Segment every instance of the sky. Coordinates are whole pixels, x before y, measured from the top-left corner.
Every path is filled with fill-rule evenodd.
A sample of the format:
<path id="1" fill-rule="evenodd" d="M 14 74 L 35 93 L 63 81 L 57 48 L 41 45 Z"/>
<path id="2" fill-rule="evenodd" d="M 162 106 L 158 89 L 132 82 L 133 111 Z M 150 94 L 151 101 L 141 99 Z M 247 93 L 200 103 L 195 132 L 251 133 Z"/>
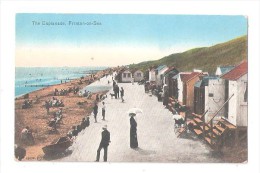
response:
<path id="1" fill-rule="evenodd" d="M 243 16 L 193 15 L 161 15 L 115 14 L 41 14 L 31 13 L 29 14 L 21 13 L 16 15 L 16 61 L 15 63 L 17 67 L 68 66 L 112 66 L 125 65 L 150 60 L 156 60 L 174 53 L 183 52 L 192 48 L 210 46 L 236 38 L 247 34 L 247 18 Z"/>

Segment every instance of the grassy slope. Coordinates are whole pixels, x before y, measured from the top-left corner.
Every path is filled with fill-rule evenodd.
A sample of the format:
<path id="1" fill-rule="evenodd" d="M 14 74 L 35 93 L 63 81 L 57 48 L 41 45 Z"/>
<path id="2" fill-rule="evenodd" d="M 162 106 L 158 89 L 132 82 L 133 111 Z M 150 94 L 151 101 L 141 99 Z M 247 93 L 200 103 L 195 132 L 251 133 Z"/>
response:
<path id="1" fill-rule="evenodd" d="M 227 42 L 215 45 L 211 47 L 195 48 L 182 53 L 173 54 L 162 58 L 158 60 L 154 61 L 144 62 L 134 65 L 130 65 L 130 68 L 135 68 L 145 70 L 154 65 L 165 64 L 168 66 L 174 65 L 179 71 L 190 71 L 194 69 L 194 68 L 198 69 L 202 69 L 203 71 L 207 71 L 210 73 L 214 73 L 217 66 L 228 65 L 234 65 L 239 64 L 242 60 L 247 59 L 247 36 L 244 36 L 237 38 Z"/>

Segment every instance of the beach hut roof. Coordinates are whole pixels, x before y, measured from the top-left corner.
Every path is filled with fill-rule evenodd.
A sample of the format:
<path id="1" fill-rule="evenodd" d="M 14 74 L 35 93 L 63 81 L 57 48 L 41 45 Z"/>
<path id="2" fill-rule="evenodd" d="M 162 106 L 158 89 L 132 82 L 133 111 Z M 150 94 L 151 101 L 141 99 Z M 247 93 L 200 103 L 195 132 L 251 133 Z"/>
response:
<path id="1" fill-rule="evenodd" d="M 224 74 L 232 70 L 235 66 L 223 66 L 219 67 L 222 74 Z"/>
<path id="2" fill-rule="evenodd" d="M 169 67 L 165 72 L 165 74 L 166 74 L 174 70 L 176 70 L 176 68 L 172 66 L 173 67 Z"/>
<path id="3" fill-rule="evenodd" d="M 219 77 L 215 76 L 204 76 L 201 80 L 197 81 L 194 86 L 197 87 L 199 87 L 208 86 L 209 80 L 215 79 L 219 79 Z"/>
<path id="4" fill-rule="evenodd" d="M 178 71 L 175 67 L 171 67 L 167 69 L 164 73 L 165 76 L 168 76 L 170 74 L 178 73 Z"/>
<path id="5" fill-rule="evenodd" d="M 181 74 L 181 76 L 180 76 L 182 81 L 185 82 L 187 82 L 193 78 L 199 75 L 200 74 L 202 73 L 196 72 L 192 72 L 189 74 Z"/>
<path id="6" fill-rule="evenodd" d="M 230 80 L 236 80 L 238 79 L 245 74 L 249 73 L 248 72 L 248 66 L 247 61 L 245 61 L 241 63 L 230 71 L 220 77 L 223 79 Z"/>
<path id="7" fill-rule="evenodd" d="M 160 71 L 168 66 L 164 65 L 161 65 L 157 67 L 156 70 Z"/>

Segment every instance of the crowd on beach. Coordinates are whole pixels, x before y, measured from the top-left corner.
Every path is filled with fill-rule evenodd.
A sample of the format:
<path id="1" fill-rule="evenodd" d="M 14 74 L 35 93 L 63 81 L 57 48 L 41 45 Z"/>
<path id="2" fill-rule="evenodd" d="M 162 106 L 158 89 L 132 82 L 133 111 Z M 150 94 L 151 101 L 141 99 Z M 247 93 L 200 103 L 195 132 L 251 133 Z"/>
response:
<path id="1" fill-rule="evenodd" d="M 72 81 L 71 83 L 75 85 L 74 87 L 69 87 L 65 89 L 55 88 L 52 95 L 53 95 L 52 99 L 46 100 L 45 99 L 43 107 L 46 109 L 48 119 L 47 123 L 47 127 L 50 127 L 49 132 L 49 134 L 57 134 L 59 125 L 62 120 L 63 116 L 63 108 L 61 107 L 65 107 L 63 100 L 55 96 L 68 96 L 71 92 L 74 95 L 81 97 L 89 98 L 93 99 L 92 95 L 95 95 L 95 101 L 96 103 L 101 101 L 108 97 L 104 94 L 90 93 L 92 92 L 85 90 L 83 94 L 80 90 L 79 83 L 83 84 L 83 82 L 89 84 L 100 78 L 106 76 L 106 78 L 111 71 L 111 70 L 107 72 L 106 73 L 105 71 L 103 75 L 97 74 L 91 74 L 90 76 L 86 77 L 86 80 L 83 76 L 79 81 L 81 82 L 76 82 L 76 83 Z M 20 138 L 15 148 L 19 150 L 19 149 L 24 148 L 21 146 L 28 146 L 35 145 L 35 141 L 33 133 L 34 129 L 33 131 L 28 125 L 20 131 Z M 90 125 L 89 117 L 90 115 L 85 116 L 87 117 L 82 118 L 82 123 L 81 121 L 79 125 L 73 125 L 69 131 L 67 133 L 67 137 L 73 140 L 77 135 L 78 133 Z M 27 94 L 23 96 L 24 101 L 22 105 L 22 109 L 27 109 L 32 108 L 33 104 L 34 104 L 33 100 L 29 100 L 29 95 L 31 94 Z M 59 108 L 57 111 L 50 113 L 50 108 L 55 108 L 54 110 L 58 108 Z M 35 100 L 40 101 L 37 95 Z M 22 158 L 20 156 L 18 160 Z M 104 108 L 103 110 L 103 115 L 104 113 Z"/>

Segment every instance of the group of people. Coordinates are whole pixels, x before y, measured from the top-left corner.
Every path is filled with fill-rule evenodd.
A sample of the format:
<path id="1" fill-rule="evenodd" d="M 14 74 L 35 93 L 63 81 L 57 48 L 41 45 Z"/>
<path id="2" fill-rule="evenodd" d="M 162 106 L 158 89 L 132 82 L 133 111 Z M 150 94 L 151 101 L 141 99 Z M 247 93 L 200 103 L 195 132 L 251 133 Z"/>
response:
<path id="1" fill-rule="evenodd" d="M 26 100 L 23 102 L 22 109 L 24 109 L 31 108 L 32 106 L 32 100 Z"/>
<path id="2" fill-rule="evenodd" d="M 49 113 L 49 109 L 52 107 L 64 107 L 65 106 L 62 100 L 56 99 L 58 98 L 53 97 L 52 100 L 45 101 L 45 105 L 44 105 L 46 109 L 47 113 L 48 115 Z"/>
<path id="3" fill-rule="evenodd" d="M 72 93 L 77 94 L 79 92 L 80 88 L 77 86 L 78 87 L 73 86 L 75 87 L 70 87 L 67 89 L 62 89 L 58 90 L 56 87 L 53 94 L 55 96 L 64 96 L 70 94 L 68 93 Z"/>
<path id="4" fill-rule="evenodd" d="M 76 126 L 72 126 L 72 128 L 67 134 L 67 136 L 71 139 L 75 138 L 80 132 L 90 125 L 89 117 L 85 117 L 87 118 L 83 118 L 81 122 L 82 123 Z"/>
<path id="5" fill-rule="evenodd" d="M 104 151 L 104 155 L 103 158 L 104 162 L 107 162 L 107 154 L 109 143 L 111 142 L 110 139 L 110 133 L 107 129 L 107 125 L 104 125 L 102 128 L 103 130 L 101 134 L 101 141 L 97 150 L 96 162 L 99 162 L 100 156 L 100 152 L 103 148 Z M 137 148 L 138 148 L 137 129 L 137 123 L 134 117 L 135 117 L 136 114 L 131 113 L 130 115 L 129 113 L 130 119 L 130 147 L 134 149 Z"/>
<path id="6" fill-rule="evenodd" d="M 118 84 L 116 84 L 116 83 L 113 79 L 113 88 L 114 94 L 116 99 L 121 97 L 122 102 L 124 102 L 124 90 L 122 86 L 120 91 Z M 120 92 L 120 97 L 119 95 Z"/>
<path id="7" fill-rule="evenodd" d="M 62 117 L 62 108 L 61 108 L 56 112 L 54 113 L 52 118 L 51 119 L 48 124 L 48 126 L 52 128 L 51 131 L 52 132 L 56 132 L 57 128 L 57 124 L 61 121 Z"/>
<path id="8" fill-rule="evenodd" d="M 84 90 L 84 93 L 81 92 L 83 91 L 79 91 L 79 96 L 82 96 L 87 98 L 91 97 L 92 93 L 90 91 Z"/>
<path id="9" fill-rule="evenodd" d="M 55 96 L 64 96 L 68 94 L 69 92 L 69 90 L 65 89 L 61 89 L 59 92 L 59 90 L 55 88 L 54 95 Z"/>
<path id="10" fill-rule="evenodd" d="M 95 102 L 95 104 L 93 108 L 93 112 L 95 121 L 96 124 L 97 122 L 98 107 L 97 102 Z M 102 118 L 103 116 L 102 120 L 105 120 L 106 109 L 105 102 L 102 102 Z"/>

